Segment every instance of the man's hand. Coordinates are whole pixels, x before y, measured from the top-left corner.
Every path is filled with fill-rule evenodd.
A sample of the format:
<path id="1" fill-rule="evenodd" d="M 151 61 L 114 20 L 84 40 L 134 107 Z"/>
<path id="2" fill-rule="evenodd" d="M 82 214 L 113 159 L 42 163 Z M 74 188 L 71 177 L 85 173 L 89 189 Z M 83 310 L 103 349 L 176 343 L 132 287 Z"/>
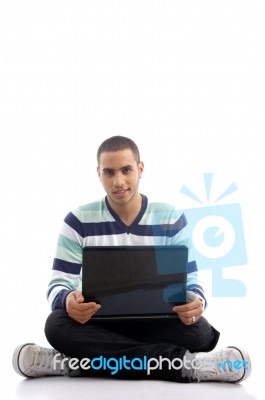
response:
<path id="1" fill-rule="evenodd" d="M 74 291 L 70 293 L 69 294 L 66 299 L 66 310 L 69 316 L 76 321 L 82 324 L 83 324 L 90 320 L 92 317 L 101 307 L 100 305 L 93 302 L 84 303 L 84 298 L 81 292 L 79 291 Z"/>
<path id="2" fill-rule="evenodd" d="M 204 311 L 203 302 L 192 292 L 188 292 L 188 299 L 193 300 L 185 304 L 180 306 L 176 306 L 172 309 L 178 316 L 182 322 L 186 325 L 190 325 L 198 321 L 202 315 L 203 311 Z"/>

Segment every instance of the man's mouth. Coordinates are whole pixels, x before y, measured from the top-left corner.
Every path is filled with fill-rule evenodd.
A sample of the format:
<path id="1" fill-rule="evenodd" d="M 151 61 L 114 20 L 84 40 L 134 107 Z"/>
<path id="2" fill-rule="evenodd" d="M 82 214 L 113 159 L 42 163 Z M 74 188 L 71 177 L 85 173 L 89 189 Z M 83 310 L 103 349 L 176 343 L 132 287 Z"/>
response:
<path id="1" fill-rule="evenodd" d="M 118 190 L 112 193 L 120 195 L 122 194 L 125 194 L 128 190 L 129 189 L 121 189 L 123 190 Z"/>

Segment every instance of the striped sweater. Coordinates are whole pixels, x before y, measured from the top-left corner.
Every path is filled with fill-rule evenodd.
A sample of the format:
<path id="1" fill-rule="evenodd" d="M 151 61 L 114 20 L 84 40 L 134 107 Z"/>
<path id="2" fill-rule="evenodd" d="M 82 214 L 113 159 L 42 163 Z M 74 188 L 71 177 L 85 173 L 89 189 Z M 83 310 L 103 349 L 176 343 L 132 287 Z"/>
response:
<path id="1" fill-rule="evenodd" d="M 52 309 L 53 310 L 66 307 L 66 298 L 69 292 L 75 290 L 81 290 L 82 286 L 82 247 L 91 246 L 166 245 L 185 245 L 189 247 L 187 289 L 196 293 L 204 299 L 204 292 L 198 281 L 196 261 L 192 259 L 192 249 L 190 245 L 190 238 L 187 236 L 185 228 L 187 224 L 185 216 L 179 212 L 171 205 L 163 203 L 149 203 L 147 197 L 142 194 L 142 204 L 140 212 L 134 222 L 129 226 L 125 225 L 109 205 L 107 198 L 82 206 L 69 213 L 64 220 L 61 232 L 58 239 L 57 249 L 53 265 L 52 276 L 48 286 L 47 297 Z"/>

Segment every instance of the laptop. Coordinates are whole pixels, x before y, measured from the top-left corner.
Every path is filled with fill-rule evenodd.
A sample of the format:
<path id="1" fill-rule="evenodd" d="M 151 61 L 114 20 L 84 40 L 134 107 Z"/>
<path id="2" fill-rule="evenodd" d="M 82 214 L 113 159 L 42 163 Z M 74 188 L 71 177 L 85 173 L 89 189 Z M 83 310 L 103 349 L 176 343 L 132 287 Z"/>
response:
<path id="1" fill-rule="evenodd" d="M 108 246 L 84 247 L 83 252 L 82 277 L 82 291 L 86 302 L 92 301 L 101 304 L 101 308 L 93 318 L 94 319 L 158 318 L 177 317 L 172 310 L 172 306 L 186 303 L 187 264 L 188 260 L 188 247 L 180 246 Z"/>

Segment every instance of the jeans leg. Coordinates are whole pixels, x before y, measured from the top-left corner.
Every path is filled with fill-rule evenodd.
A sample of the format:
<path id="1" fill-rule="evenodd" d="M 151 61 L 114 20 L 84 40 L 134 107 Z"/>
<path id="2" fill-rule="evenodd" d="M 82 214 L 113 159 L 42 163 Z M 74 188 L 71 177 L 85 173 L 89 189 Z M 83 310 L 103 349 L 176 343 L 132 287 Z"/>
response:
<path id="1" fill-rule="evenodd" d="M 191 325 L 184 325 L 179 318 L 162 319 L 158 321 L 151 321 L 148 323 L 144 323 L 143 327 L 140 330 L 142 339 L 148 342 L 161 342 L 175 344 L 188 350 L 191 352 L 198 352 L 202 351 L 207 352 L 214 349 L 219 339 L 220 333 L 213 327 L 209 323 L 203 316 L 197 322 Z"/>
<path id="2" fill-rule="evenodd" d="M 107 359 L 112 358 L 118 359 L 124 357 L 131 361 L 136 358 L 139 360 L 164 358 L 171 360 L 178 358 L 182 360 L 187 349 L 183 344 L 184 340 L 179 340 L 185 333 L 182 329 L 184 325 L 173 321 L 165 323 L 161 321 L 148 321 L 144 320 L 140 321 L 98 323 L 90 320 L 87 324 L 82 325 L 71 319 L 64 310 L 56 310 L 50 314 L 46 322 L 45 329 L 46 336 L 51 346 L 67 356 L 80 359 L 85 358 L 93 359 L 102 356 Z M 117 374 L 113 375 L 109 369 L 97 370 L 91 369 L 82 371 L 82 376 L 110 376 L 121 379 L 157 379 L 173 381 L 185 381 L 182 377 L 180 369 L 172 369 L 164 367 L 161 369 L 154 369 L 148 376 L 146 370 L 142 369 L 131 369 L 121 368 Z"/>

